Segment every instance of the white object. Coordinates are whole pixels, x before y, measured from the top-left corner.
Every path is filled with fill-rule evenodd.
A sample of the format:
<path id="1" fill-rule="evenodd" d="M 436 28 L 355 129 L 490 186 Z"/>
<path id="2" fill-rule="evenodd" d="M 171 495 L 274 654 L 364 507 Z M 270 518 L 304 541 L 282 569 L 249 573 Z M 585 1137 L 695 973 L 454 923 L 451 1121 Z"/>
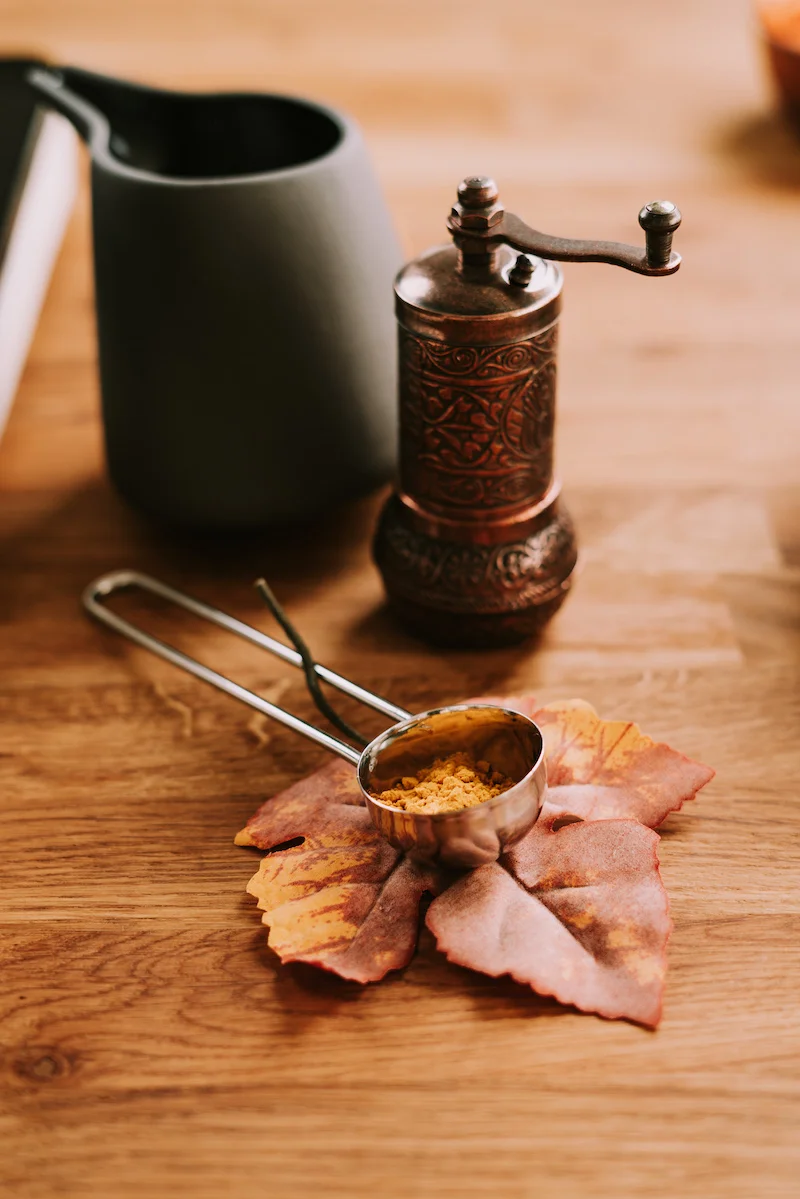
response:
<path id="1" fill-rule="evenodd" d="M 30 157 L 11 232 L 0 268 L 0 437 L 3 431 L 30 347 L 55 263 L 74 204 L 77 188 L 76 136 L 72 127 L 62 116 L 47 112 L 41 123 L 35 145 Z"/>

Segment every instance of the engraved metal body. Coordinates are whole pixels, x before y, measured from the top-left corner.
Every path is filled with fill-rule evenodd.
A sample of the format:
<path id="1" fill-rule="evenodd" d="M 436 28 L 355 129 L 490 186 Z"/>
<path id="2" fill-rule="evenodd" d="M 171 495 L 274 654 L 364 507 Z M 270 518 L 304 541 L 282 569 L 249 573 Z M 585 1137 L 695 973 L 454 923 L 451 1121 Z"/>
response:
<path id="1" fill-rule="evenodd" d="M 156 579 L 136 571 L 119 570 L 96 579 L 84 590 L 83 606 L 96 619 L 147 650 L 348 760 L 355 767 L 364 802 L 375 828 L 396 848 L 422 859 L 457 868 L 472 868 L 493 860 L 530 830 L 540 814 L 546 790 L 546 769 L 543 737 L 536 723 L 520 713 L 491 704 L 461 704 L 413 715 L 323 666 L 313 664 L 318 678 L 389 717 L 394 723 L 361 751 L 290 713 L 131 623 L 108 607 L 105 602 L 117 592 L 135 587 L 161 597 L 301 669 L 304 665 L 300 653 L 239 620 Z M 412 813 L 390 806 L 371 795 L 372 790 L 383 791 L 438 759 L 466 749 L 515 782 L 503 793 L 467 810 L 430 815 Z"/>
<path id="2" fill-rule="evenodd" d="M 616 243 L 571 241 L 538 233 L 502 209 L 493 180 L 476 177 L 463 181 L 448 223 L 455 244 L 434 249 L 405 266 L 395 284 L 399 342 L 400 473 L 398 486 L 382 513 L 373 549 L 392 605 L 404 622 L 434 642 L 472 646 L 514 643 L 538 631 L 567 594 L 577 557 L 574 531 L 553 472 L 557 331 L 563 275 L 553 260 L 604 261 L 646 275 L 672 274 L 681 262 L 670 246 L 681 215 L 668 200 L 649 203 L 638 216 L 647 239 L 644 250 Z"/>

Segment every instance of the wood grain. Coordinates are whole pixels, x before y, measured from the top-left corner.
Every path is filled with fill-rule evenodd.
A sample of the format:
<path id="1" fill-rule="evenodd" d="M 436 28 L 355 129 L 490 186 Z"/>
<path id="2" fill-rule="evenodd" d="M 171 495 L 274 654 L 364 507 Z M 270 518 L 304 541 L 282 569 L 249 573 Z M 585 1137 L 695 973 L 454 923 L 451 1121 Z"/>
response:
<path id="1" fill-rule="evenodd" d="M 380 496 L 361 502 L 297 539 L 272 535 L 224 545 L 158 534 L 125 509 L 104 482 L 96 380 L 87 190 L 84 186 L 0 455 L 0 812 L 0 1193 L 13 1199 L 384 1197 L 623 1199 L 764 1199 L 797 1194 L 798 1136 L 800 529 L 798 455 L 800 148 L 772 116 L 746 0 L 673 0 L 668 16 L 630 0 L 560 0 L 370 4 L 365 0 L 115 0 L 0 0 L 4 45 L 168 86 L 273 88 L 314 95 L 350 109 L 363 124 L 409 255 L 440 239 L 454 183 L 471 170 L 495 173 L 507 204 L 537 225 L 566 235 L 632 238 L 640 203 L 665 193 L 682 205 L 684 270 L 658 284 L 596 266 L 569 268 L 560 370 L 558 458 L 584 553 L 579 585 L 539 647 L 485 654 L 432 652 L 397 630 L 386 616 L 367 546 Z M 660 853 L 675 920 L 664 1022 L 657 1034 L 576 1014 L 525 990 L 448 966 L 423 933 L 419 955 L 404 975 L 367 989 L 276 963 L 244 886 L 258 859 L 231 839 L 262 798 L 324 761 L 320 752 L 89 624 L 77 607 L 80 588 L 97 573 L 124 564 L 156 572 L 251 621 L 264 620 L 249 581 L 266 572 L 323 661 L 414 709 L 475 693 L 533 691 L 546 701 L 582 695 L 606 717 L 625 717 L 719 769 L 715 782 L 664 828 Z M 130 610 L 196 654 L 308 717 L 310 704 L 292 672 L 215 631 L 131 601 Z M 377 732 L 376 720 L 345 704 L 348 716 Z"/>

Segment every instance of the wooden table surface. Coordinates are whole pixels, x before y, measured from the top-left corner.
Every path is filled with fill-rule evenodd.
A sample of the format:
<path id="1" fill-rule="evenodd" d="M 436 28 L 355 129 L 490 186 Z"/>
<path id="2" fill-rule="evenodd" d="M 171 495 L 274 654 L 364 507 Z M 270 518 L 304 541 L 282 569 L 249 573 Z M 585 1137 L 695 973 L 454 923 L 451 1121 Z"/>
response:
<path id="1" fill-rule="evenodd" d="M 602 266 L 569 267 L 560 367 L 558 461 L 582 540 L 582 575 L 541 647 L 486 653 L 434 652 L 404 635 L 387 619 L 368 549 L 375 497 L 299 538 L 269 535 L 220 546 L 149 531 L 107 488 L 101 459 L 86 180 L 0 454 L 0 759 L 3 865 L 0 875 L 1 1194 L 8 1199 L 265 1196 L 623 1199 L 632 1196 L 760 1199 L 798 1194 L 798 910 L 800 575 L 800 147 L 774 118 L 746 0 L 673 0 L 668 12 L 631 0 L 521 0 L 370 3 L 366 0 L 125 0 L 1 0 L 0 30 L 6 50 L 38 48 L 61 60 L 164 85 L 260 87 L 312 94 L 349 109 L 363 124 L 409 255 L 440 239 L 455 182 L 475 170 L 496 175 L 508 207 L 553 233 L 639 239 L 634 218 L 642 202 L 665 193 L 683 208 L 682 272 L 653 284 Z M 266 572 L 324 662 L 414 709 L 481 691 L 534 692 L 544 699 L 579 696 L 718 768 L 717 780 L 667 826 L 660 851 L 675 922 L 663 1025 L 657 1033 L 568 1011 L 519 987 L 448 966 L 427 938 L 406 973 L 365 989 L 276 963 L 245 887 L 258 858 L 231 840 L 261 799 L 325 761 L 317 750 L 91 625 L 78 608 L 79 589 L 98 572 L 126 564 L 164 576 L 250 620 L 263 620 L 250 581 Z M 311 710 L 299 678 L 218 632 L 152 615 L 186 647 L 306 716 Z"/>

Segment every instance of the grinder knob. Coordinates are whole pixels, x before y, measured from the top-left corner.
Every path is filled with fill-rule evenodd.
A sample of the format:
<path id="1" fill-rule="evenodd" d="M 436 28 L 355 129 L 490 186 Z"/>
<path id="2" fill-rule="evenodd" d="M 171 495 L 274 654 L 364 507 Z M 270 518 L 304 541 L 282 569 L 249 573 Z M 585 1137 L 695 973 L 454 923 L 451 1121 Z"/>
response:
<path id="1" fill-rule="evenodd" d="M 670 260 L 673 234 L 681 224 L 682 217 L 680 211 L 675 204 L 667 200 L 656 200 L 645 205 L 641 210 L 638 217 L 639 223 L 645 234 L 647 263 L 654 268 L 666 265 Z"/>

